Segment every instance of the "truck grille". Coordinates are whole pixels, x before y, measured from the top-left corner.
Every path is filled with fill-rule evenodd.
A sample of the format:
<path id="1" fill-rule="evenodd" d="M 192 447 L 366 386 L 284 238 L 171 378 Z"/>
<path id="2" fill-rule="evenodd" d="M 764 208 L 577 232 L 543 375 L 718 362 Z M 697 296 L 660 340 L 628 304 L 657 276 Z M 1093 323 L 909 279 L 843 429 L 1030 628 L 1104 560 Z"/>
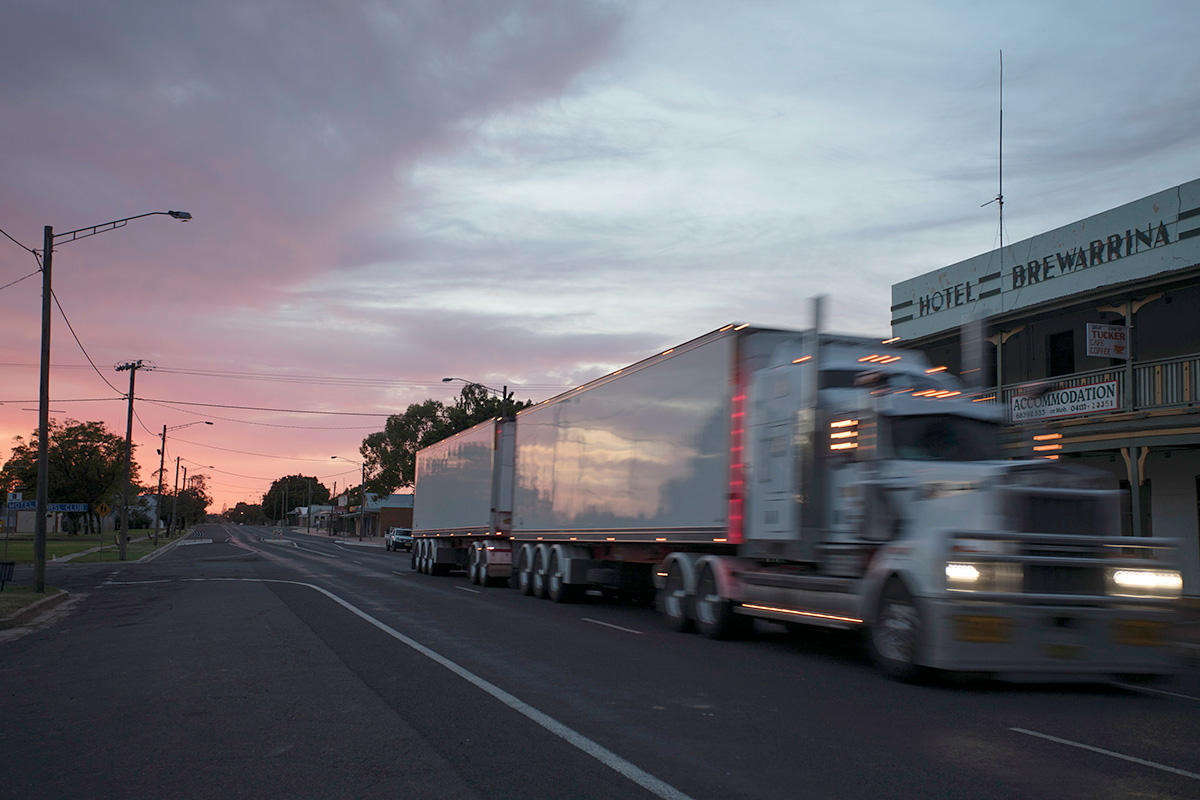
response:
<path id="1" fill-rule="evenodd" d="M 1031 564 L 1025 566 L 1023 591 L 1027 593 L 1040 594 L 1062 594 L 1103 595 L 1105 591 L 1104 571 L 1099 567 L 1075 567 Z"/>
<path id="2" fill-rule="evenodd" d="M 1067 534 L 1071 535 L 1106 535 L 1105 526 L 1098 525 L 1097 510 L 1103 506 L 1091 497 L 1083 498 L 1048 495 L 1022 494 L 1013 495 L 1010 516 L 1018 532 Z"/>

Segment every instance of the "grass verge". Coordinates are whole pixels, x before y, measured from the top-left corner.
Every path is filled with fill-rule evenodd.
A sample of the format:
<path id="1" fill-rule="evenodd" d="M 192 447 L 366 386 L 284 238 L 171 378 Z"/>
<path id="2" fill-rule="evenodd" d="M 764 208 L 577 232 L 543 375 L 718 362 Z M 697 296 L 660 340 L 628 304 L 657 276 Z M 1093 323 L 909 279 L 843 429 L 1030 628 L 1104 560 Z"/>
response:
<path id="1" fill-rule="evenodd" d="M 46 588 L 46 593 L 35 593 L 32 587 L 18 586 L 8 583 L 0 594 L 0 621 L 19 611 L 27 606 L 45 598 L 58 594 L 62 590 L 49 587 Z"/>
<path id="2" fill-rule="evenodd" d="M 119 562 L 119 552 L 115 532 L 105 531 L 101 545 L 101 538 L 96 536 L 69 536 L 62 534 L 47 535 L 47 563 L 69 555 L 102 547 L 98 552 L 77 556 L 70 561 L 74 563 Z M 0 561 L 14 561 L 19 564 L 33 564 L 33 536 L 28 534 L 10 535 L 6 557 L 4 543 L 0 539 Z M 155 549 L 147 538 L 145 541 L 131 541 L 127 543 L 127 561 L 137 560 Z M 134 540 L 152 536 L 154 531 L 145 529 L 131 529 L 128 536 Z M 160 547 L 179 537 L 169 538 L 160 530 L 158 541 Z"/>

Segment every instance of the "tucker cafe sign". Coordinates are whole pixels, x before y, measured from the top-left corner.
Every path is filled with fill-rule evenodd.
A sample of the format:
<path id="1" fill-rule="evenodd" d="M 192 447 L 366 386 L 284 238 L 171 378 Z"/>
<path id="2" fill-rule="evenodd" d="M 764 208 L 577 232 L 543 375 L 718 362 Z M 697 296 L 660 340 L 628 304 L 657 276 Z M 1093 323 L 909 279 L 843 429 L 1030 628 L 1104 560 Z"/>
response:
<path id="1" fill-rule="evenodd" d="M 1116 380 L 1087 385 L 1053 390 L 1041 394 L 1034 392 L 1012 397 L 1010 403 L 1010 418 L 1012 422 L 1028 422 L 1074 416 L 1118 409 L 1118 385 Z"/>
<path id="2" fill-rule="evenodd" d="M 1098 357 L 1128 359 L 1130 355 L 1128 330 L 1127 326 L 1122 326 L 1088 323 L 1086 327 L 1086 354 L 1090 357 Z"/>

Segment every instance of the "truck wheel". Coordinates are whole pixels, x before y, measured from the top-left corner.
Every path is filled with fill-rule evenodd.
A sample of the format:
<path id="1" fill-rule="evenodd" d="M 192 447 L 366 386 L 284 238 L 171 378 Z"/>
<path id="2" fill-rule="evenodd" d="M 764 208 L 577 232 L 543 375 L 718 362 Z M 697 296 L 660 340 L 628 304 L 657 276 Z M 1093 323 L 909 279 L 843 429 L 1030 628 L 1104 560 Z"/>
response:
<path id="1" fill-rule="evenodd" d="M 517 557 L 517 564 L 515 568 L 517 580 L 517 587 L 522 595 L 532 595 L 533 591 L 532 582 L 532 548 L 528 545 L 524 545 L 518 550 Z"/>
<path id="2" fill-rule="evenodd" d="M 682 570 L 677 562 L 673 562 L 669 570 L 659 604 L 670 628 L 678 632 L 689 632 L 694 630 L 695 622 L 690 607 L 691 603 L 685 589 Z"/>
<path id="3" fill-rule="evenodd" d="M 410 551 L 410 568 L 414 571 L 418 570 L 419 562 L 418 554 L 419 552 L 419 545 L 414 545 Z"/>
<path id="4" fill-rule="evenodd" d="M 695 600 L 696 627 L 699 632 L 712 639 L 726 639 L 733 638 L 746 630 L 748 618 L 735 614 L 733 610 L 733 602 L 721 596 L 711 565 L 706 565 L 698 582 Z"/>
<path id="5" fill-rule="evenodd" d="M 550 600 L 557 603 L 574 602 L 577 586 L 565 584 L 561 560 L 557 552 L 551 552 L 549 568 L 547 572 L 547 595 Z"/>
<path id="6" fill-rule="evenodd" d="M 546 555 L 546 549 L 543 547 L 539 547 L 533 552 L 532 567 L 532 593 L 534 597 L 544 599 L 548 597 L 547 588 L 548 590 Z"/>
<path id="7" fill-rule="evenodd" d="M 889 678 L 905 682 L 915 682 L 925 673 L 919 662 L 923 644 L 923 632 L 919 611 L 909 592 L 900 580 L 892 579 L 884 588 L 876 620 L 870 631 L 871 652 L 878 668 Z"/>

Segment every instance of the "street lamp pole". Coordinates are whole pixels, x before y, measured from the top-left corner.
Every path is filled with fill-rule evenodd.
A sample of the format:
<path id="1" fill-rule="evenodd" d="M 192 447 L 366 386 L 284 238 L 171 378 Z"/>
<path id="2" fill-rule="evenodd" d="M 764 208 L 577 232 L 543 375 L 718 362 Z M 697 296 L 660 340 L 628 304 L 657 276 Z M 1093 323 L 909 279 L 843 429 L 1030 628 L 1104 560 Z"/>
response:
<path id="1" fill-rule="evenodd" d="M 155 510 L 155 524 L 153 541 L 156 548 L 158 538 L 159 526 L 161 515 L 161 507 L 163 484 L 164 465 L 166 445 L 166 434 L 170 431 L 178 430 L 198 424 L 214 425 L 211 421 L 197 421 L 169 428 L 164 424 L 161 436 L 160 463 L 158 489 Z M 176 494 L 178 490 L 178 459 L 177 459 L 176 482 Z M 172 523 L 174 519 L 174 509 L 172 515 Z M 168 527 L 168 538 L 170 534 L 170 527 Z"/>
<path id="2" fill-rule="evenodd" d="M 185 222 L 192 218 L 190 213 L 181 211 L 164 211 L 138 215 L 86 228 L 55 234 L 52 226 L 45 226 L 42 259 L 43 284 L 42 289 L 42 321 L 40 365 L 38 470 L 34 548 L 34 592 L 41 594 L 45 593 L 46 517 L 48 510 L 49 477 L 48 472 L 49 406 L 49 386 L 52 294 L 52 254 L 56 241 L 69 242 L 123 227 L 131 220 L 152 215 L 166 215 Z"/>
<path id="3" fill-rule="evenodd" d="M 341 459 L 353 464 L 358 464 L 361 468 L 360 499 L 360 510 L 356 526 L 357 534 L 360 541 L 362 540 L 366 507 L 365 478 L 365 461 L 359 462 L 341 456 L 335 455 L 330 459 Z"/>
<path id="4" fill-rule="evenodd" d="M 468 385 L 474 385 L 479 386 L 495 395 L 500 395 L 502 402 L 502 410 L 501 417 L 507 419 L 508 415 L 508 398 L 507 385 L 504 385 L 502 389 L 498 391 L 491 387 L 472 381 L 461 378 L 453 377 L 443 377 L 442 382 L 460 381 Z"/>
<path id="5" fill-rule="evenodd" d="M 176 463 L 174 490 L 172 506 L 172 511 L 170 521 L 168 528 L 168 538 L 171 534 L 172 530 L 178 528 L 177 521 L 177 517 L 179 486 L 179 475 L 181 458 L 177 456 Z"/>

